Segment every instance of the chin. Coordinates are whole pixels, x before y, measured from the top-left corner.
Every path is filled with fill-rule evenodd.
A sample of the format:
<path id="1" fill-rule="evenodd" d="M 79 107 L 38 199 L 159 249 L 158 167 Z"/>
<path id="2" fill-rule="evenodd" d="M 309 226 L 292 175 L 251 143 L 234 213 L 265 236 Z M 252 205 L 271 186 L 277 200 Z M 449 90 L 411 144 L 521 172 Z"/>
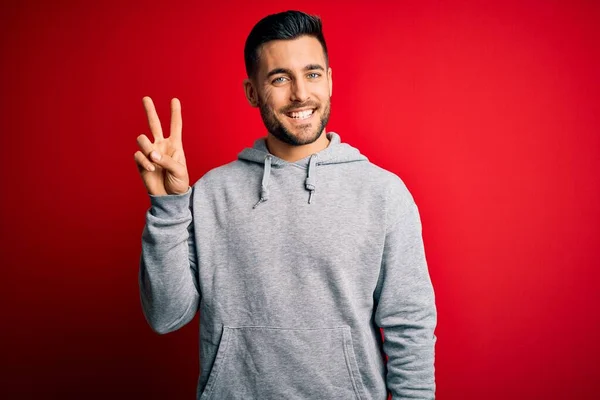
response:
<path id="1" fill-rule="evenodd" d="M 300 142 L 305 145 L 313 143 L 319 139 L 322 133 L 322 131 L 320 132 L 315 132 L 308 135 L 303 135 L 299 137 L 297 137 L 298 142 Z"/>
<path id="2" fill-rule="evenodd" d="M 284 125 L 280 125 L 279 129 L 278 129 L 270 133 L 282 142 L 292 145 L 297 146 L 305 145 L 310 144 L 318 140 L 322 132 L 313 132 L 314 127 L 311 126 L 307 128 L 311 130 L 307 132 L 298 133 L 298 127 L 288 127 Z"/>

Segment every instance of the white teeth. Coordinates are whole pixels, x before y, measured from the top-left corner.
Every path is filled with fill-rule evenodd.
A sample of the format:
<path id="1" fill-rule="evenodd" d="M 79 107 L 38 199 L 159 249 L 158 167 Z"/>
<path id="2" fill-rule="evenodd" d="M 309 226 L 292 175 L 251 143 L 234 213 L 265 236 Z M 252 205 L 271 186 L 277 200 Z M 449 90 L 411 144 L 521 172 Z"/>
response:
<path id="1" fill-rule="evenodd" d="M 311 116 L 314 110 L 305 110 L 307 111 L 295 112 L 289 114 L 287 114 L 293 118 L 300 119 L 305 119 Z"/>

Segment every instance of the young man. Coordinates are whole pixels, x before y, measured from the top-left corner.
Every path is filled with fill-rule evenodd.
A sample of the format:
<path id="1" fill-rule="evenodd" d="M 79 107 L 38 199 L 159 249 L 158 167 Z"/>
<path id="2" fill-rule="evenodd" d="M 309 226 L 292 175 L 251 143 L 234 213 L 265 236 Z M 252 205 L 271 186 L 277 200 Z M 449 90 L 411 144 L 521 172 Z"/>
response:
<path id="1" fill-rule="evenodd" d="M 357 149 L 341 141 L 340 135 L 324 130 L 329 118 L 332 76 L 320 19 L 294 10 L 265 17 L 254 27 L 246 41 L 245 59 L 248 76 L 243 85 L 250 105 L 259 108 L 269 136 L 256 140 L 253 147 L 241 151 L 235 161 L 211 170 L 190 187 L 181 140 L 182 121 L 179 100 L 172 99 L 171 135 L 164 139 L 152 100 L 143 98 L 154 142 L 142 135 L 137 138 L 140 149 L 134 156 L 151 200 L 143 233 L 139 283 L 144 314 L 155 332 L 172 332 L 189 322 L 200 311 L 200 372 L 196 397 L 203 400 L 340 399 L 386 400 L 389 390 L 394 400 L 435 398 L 434 359 L 436 309 L 422 241 L 420 218 L 413 198 L 399 177 L 369 162 Z"/>

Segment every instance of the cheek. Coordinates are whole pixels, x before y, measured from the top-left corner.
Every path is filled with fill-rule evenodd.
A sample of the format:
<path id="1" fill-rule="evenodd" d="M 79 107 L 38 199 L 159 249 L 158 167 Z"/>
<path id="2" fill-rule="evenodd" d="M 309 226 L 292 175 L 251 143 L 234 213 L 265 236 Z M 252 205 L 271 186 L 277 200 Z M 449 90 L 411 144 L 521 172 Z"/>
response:
<path id="1" fill-rule="evenodd" d="M 285 100 L 287 99 L 283 90 L 280 91 L 276 90 L 272 90 L 266 95 L 265 99 L 269 105 L 272 109 L 278 112 L 281 108 L 285 107 L 290 103 Z"/>
<path id="2" fill-rule="evenodd" d="M 270 87 L 266 87 L 262 93 L 264 101 L 272 107 L 274 103 L 276 98 L 277 93 Z"/>
<path id="3" fill-rule="evenodd" d="M 316 92 L 318 96 L 318 97 L 321 102 L 325 102 L 329 99 L 330 95 L 329 85 L 327 81 L 323 81 L 325 82 L 317 87 Z"/>
<path id="4" fill-rule="evenodd" d="M 318 103 L 321 110 L 324 108 L 330 97 L 329 90 L 328 82 L 325 80 L 318 82 L 314 82 L 310 89 L 310 99 L 314 102 Z"/>

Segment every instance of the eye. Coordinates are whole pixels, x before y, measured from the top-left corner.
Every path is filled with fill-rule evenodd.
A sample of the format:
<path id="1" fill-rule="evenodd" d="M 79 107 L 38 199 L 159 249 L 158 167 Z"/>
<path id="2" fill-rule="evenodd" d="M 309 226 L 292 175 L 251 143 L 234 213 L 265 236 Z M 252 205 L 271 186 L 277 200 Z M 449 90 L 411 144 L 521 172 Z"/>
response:
<path id="1" fill-rule="evenodd" d="M 314 76 L 314 78 L 317 78 L 321 76 L 321 74 L 316 72 L 312 72 L 314 73 L 309 73 L 308 76 L 311 77 L 309 76 Z"/>
<path id="2" fill-rule="evenodd" d="M 273 80 L 272 83 L 280 83 L 285 81 L 283 80 L 288 78 L 282 76 L 280 76 L 282 77 L 278 77 Z"/>

